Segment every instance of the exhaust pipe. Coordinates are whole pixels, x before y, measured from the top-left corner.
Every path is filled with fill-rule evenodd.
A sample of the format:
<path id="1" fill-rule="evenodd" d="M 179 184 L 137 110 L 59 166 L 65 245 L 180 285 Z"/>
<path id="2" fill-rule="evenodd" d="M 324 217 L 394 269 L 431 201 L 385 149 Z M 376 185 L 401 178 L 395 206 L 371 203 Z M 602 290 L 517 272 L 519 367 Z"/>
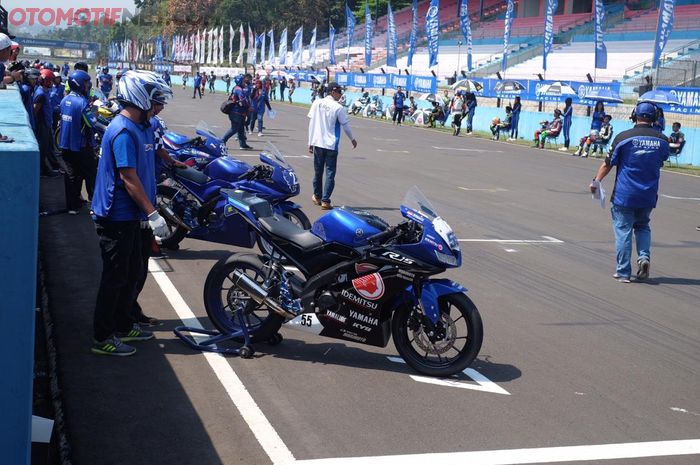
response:
<path id="1" fill-rule="evenodd" d="M 282 316 L 286 319 L 291 319 L 297 316 L 296 315 L 284 309 L 278 301 L 268 296 L 268 293 L 263 289 L 254 281 L 244 273 L 238 270 L 233 270 L 233 283 L 238 287 L 249 295 L 253 300 L 259 304 L 263 304 L 267 306 L 276 313 Z"/>
<path id="2" fill-rule="evenodd" d="M 186 224 L 185 224 L 169 206 L 162 204 L 159 207 L 159 212 L 168 222 L 176 224 L 189 232 L 193 229 Z"/>

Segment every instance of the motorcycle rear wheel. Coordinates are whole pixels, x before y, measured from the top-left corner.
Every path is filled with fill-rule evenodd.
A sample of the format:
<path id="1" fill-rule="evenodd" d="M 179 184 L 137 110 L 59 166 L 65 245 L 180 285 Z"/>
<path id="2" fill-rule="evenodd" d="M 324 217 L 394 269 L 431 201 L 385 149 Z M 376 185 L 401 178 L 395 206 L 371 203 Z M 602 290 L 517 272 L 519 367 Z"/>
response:
<path id="1" fill-rule="evenodd" d="M 294 208 L 284 213 L 283 216 L 302 229 L 307 230 L 311 229 L 311 223 L 307 216 L 299 208 Z M 258 249 L 266 255 L 270 256 L 273 251 L 272 246 L 263 238 L 258 235 L 257 241 Z"/>
<path id="2" fill-rule="evenodd" d="M 409 366 L 421 373 L 429 376 L 446 377 L 461 372 L 471 364 L 478 354 L 483 340 L 483 324 L 478 310 L 472 301 L 464 294 L 451 294 L 439 298 L 439 304 L 441 317 L 437 325 L 446 331 L 444 336 L 432 343 L 426 331 L 425 316 L 408 304 L 397 309 L 392 318 L 392 334 L 396 349 Z"/>
<path id="3" fill-rule="evenodd" d="M 214 325 L 220 332 L 228 334 L 240 331 L 245 324 L 249 332 L 252 342 L 265 342 L 274 341 L 278 343 L 282 340 L 277 334 L 284 320 L 281 316 L 269 309 L 263 304 L 258 304 L 245 293 L 234 285 L 232 278 L 234 270 L 240 270 L 262 287 L 269 272 L 259 256 L 250 254 L 234 254 L 226 258 L 219 260 L 210 271 L 205 282 L 204 291 L 204 301 L 207 314 Z M 274 299 L 279 291 L 277 284 L 268 291 Z M 241 320 L 236 311 L 243 307 L 244 316 Z M 242 337 L 235 340 L 242 341 Z"/>
<path id="4" fill-rule="evenodd" d="M 165 219 L 170 231 L 169 235 L 164 237 L 160 237 L 160 242 L 161 246 L 172 250 L 176 250 L 179 248 L 179 244 L 185 237 L 188 231 L 180 225 L 174 223 L 168 220 L 168 216 L 162 212 L 166 205 L 171 206 L 174 198 L 177 193 L 177 190 L 169 186 L 157 185 L 156 207 L 163 218 Z M 181 212 L 174 212 L 177 214 L 181 214 Z"/>

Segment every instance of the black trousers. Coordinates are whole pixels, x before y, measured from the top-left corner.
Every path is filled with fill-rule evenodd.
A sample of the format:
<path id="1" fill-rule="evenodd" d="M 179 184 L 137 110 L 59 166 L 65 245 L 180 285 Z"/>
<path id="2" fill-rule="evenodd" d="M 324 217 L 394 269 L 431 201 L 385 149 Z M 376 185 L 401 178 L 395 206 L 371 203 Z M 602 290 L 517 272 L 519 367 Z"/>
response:
<path id="1" fill-rule="evenodd" d="M 194 87 L 193 97 L 194 99 L 198 92 L 199 94 L 200 100 L 202 97 L 202 92 L 201 87 L 197 86 Z"/>
<path id="2" fill-rule="evenodd" d="M 79 210 L 82 205 L 81 196 L 82 181 L 85 180 L 86 188 L 88 194 L 88 198 L 92 200 L 94 189 L 98 162 L 91 147 L 85 147 L 78 152 L 63 149 L 63 158 L 65 165 L 66 174 L 64 177 L 64 181 L 66 201 L 66 206 L 68 210 Z"/>
<path id="3" fill-rule="evenodd" d="M 52 170 L 57 170 L 61 168 L 61 166 L 56 157 L 54 151 L 54 143 L 52 139 L 51 127 L 41 122 L 37 121 L 36 125 L 35 134 L 39 146 L 40 154 L 40 173 L 43 175 L 49 174 Z"/>
<path id="4" fill-rule="evenodd" d="M 95 340 L 101 341 L 118 331 L 129 331 L 139 316 L 134 311 L 134 301 L 138 295 L 136 291 L 142 274 L 143 261 L 141 244 L 142 238 L 140 226 L 140 221 L 112 221 L 98 218 L 95 222 L 96 231 L 99 237 L 103 266 L 94 315 L 93 328 Z"/>
<path id="5" fill-rule="evenodd" d="M 401 124 L 404 118 L 404 111 L 403 106 L 399 108 L 395 108 L 392 120 L 398 123 L 399 124 Z"/>
<path id="6" fill-rule="evenodd" d="M 140 228 L 141 244 L 141 261 L 142 265 L 135 290 L 134 301 L 134 314 L 137 318 L 143 314 L 143 310 L 137 300 L 145 284 L 148 273 L 148 262 L 151 255 L 152 246 L 154 238 L 153 233 L 150 227 L 144 228 Z"/>

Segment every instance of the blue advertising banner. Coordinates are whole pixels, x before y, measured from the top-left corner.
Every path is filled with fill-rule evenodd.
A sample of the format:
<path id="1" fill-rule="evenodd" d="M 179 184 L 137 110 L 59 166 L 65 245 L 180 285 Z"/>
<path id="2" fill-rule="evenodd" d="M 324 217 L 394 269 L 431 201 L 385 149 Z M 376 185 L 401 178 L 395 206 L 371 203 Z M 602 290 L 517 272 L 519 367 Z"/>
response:
<path id="1" fill-rule="evenodd" d="M 351 9 L 348 7 L 346 2 L 345 8 L 346 14 L 347 42 L 346 59 L 349 66 L 350 53 L 350 49 L 355 28 L 356 20 L 353 14 Z"/>
<path id="2" fill-rule="evenodd" d="M 371 15 L 369 10 L 368 3 L 366 3 L 365 12 L 365 65 L 370 67 L 372 58 L 372 49 L 373 29 L 373 25 Z"/>
<path id="3" fill-rule="evenodd" d="M 523 100 L 554 102 L 563 102 L 570 96 L 573 104 L 591 106 L 595 104 L 595 100 L 587 98 L 587 95 L 604 90 L 609 90 L 613 94 L 619 95 L 621 83 L 617 82 L 613 83 L 595 83 L 571 81 L 537 80 L 515 80 L 509 79 L 505 80 L 491 79 L 470 79 L 476 96 L 491 98 L 499 98 L 511 100 L 517 95 Z M 612 102 L 605 105 L 617 105 Z"/>
<path id="4" fill-rule="evenodd" d="M 514 18 L 514 5 L 513 0 L 508 0 L 505 20 L 504 25 L 504 43 L 502 63 L 502 71 L 505 71 L 507 67 L 507 55 L 510 35 L 512 27 L 512 23 Z"/>
<path id="5" fill-rule="evenodd" d="M 439 44 L 439 32 L 440 27 L 439 14 L 439 0 L 432 0 L 426 14 L 426 21 L 425 28 L 428 41 L 429 63 L 429 67 L 436 66 L 438 62 Z"/>
<path id="6" fill-rule="evenodd" d="M 345 86 L 362 88 L 395 89 L 400 85 L 404 90 L 424 93 L 437 93 L 437 79 L 432 76 L 421 76 L 390 74 L 358 73 L 336 73 L 335 78 L 339 85 Z"/>
<path id="7" fill-rule="evenodd" d="M 306 71 L 302 70 L 300 71 L 286 71 L 287 76 L 292 76 L 298 81 L 305 82 L 309 82 L 314 79 L 322 83 L 326 78 L 326 73 L 322 72 Z"/>
<path id="8" fill-rule="evenodd" d="M 303 48 L 302 50 L 303 30 L 303 25 L 296 32 L 294 38 L 292 42 L 293 51 L 292 60 L 292 65 L 297 66 L 301 66 L 302 64 Z"/>
<path id="9" fill-rule="evenodd" d="M 411 75 L 409 81 L 409 90 L 412 91 L 424 93 L 437 93 L 437 82 L 435 78 L 431 76 L 419 76 Z"/>
<path id="10" fill-rule="evenodd" d="M 335 29 L 333 25 L 329 23 L 329 61 L 331 65 L 336 65 L 335 52 Z"/>
<path id="11" fill-rule="evenodd" d="M 672 31 L 674 22 L 674 10 L 675 0 L 661 0 L 659 6 L 659 12 L 655 44 L 652 67 L 654 69 L 658 67 L 661 56 Z"/>
<path id="12" fill-rule="evenodd" d="M 675 97 L 680 101 L 681 105 L 661 105 L 665 112 L 691 114 L 700 115 L 700 88 L 682 87 L 668 87 L 660 86 L 656 89 L 666 91 L 676 96 Z"/>
<path id="13" fill-rule="evenodd" d="M 354 73 L 354 86 L 363 88 L 370 87 L 373 83 L 371 75 L 363 73 Z"/>
<path id="14" fill-rule="evenodd" d="M 605 17 L 605 12 L 603 0 L 595 0 L 595 22 L 594 26 L 595 46 L 595 68 L 600 69 L 607 69 L 607 50 L 603 38 L 603 28 Z"/>
<path id="15" fill-rule="evenodd" d="M 378 88 L 386 88 L 389 86 L 390 82 L 390 75 L 388 74 L 374 74 L 373 77 L 373 87 Z"/>
<path id="16" fill-rule="evenodd" d="M 392 74 L 390 80 L 391 78 L 390 84 L 390 88 L 396 89 L 400 85 L 404 90 L 408 90 L 409 84 L 409 75 L 404 75 Z"/>
<path id="17" fill-rule="evenodd" d="M 472 70 L 472 43 L 471 24 L 468 9 L 468 0 L 461 0 L 459 14 L 460 23 L 461 31 L 465 40 L 465 43 L 467 47 L 467 70 L 470 71 Z"/>
<path id="18" fill-rule="evenodd" d="M 393 13 L 390 2 L 387 5 L 388 10 L 387 15 L 388 20 L 387 41 L 387 66 L 396 67 L 397 63 L 397 33 L 395 21 Z"/>
<path id="19" fill-rule="evenodd" d="M 407 60 L 407 66 L 410 67 L 412 66 L 412 62 L 413 56 L 415 52 L 417 40 L 418 26 L 418 21 L 417 0 L 413 0 L 412 7 L 412 16 L 411 29 L 409 41 L 409 50 Z"/>
<path id="20" fill-rule="evenodd" d="M 29 46 L 53 48 L 60 48 L 81 50 L 100 51 L 100 44 L 91 42 L 77 42 L 58 40 L 40 39 L 20 37 L 16 37 L 14 40 L 23 47 Z"/>
<path id="21" fill-rule="evenodd" d="M 545 17 L 544 38 L 543 61 L 543 70 L 547 70 L 547 56 L 550 52 L 553 44 L 554 29 L 553 20 L 553 16 L 558 6 L 558 0 L 547 0 L 546 12 Z"/>

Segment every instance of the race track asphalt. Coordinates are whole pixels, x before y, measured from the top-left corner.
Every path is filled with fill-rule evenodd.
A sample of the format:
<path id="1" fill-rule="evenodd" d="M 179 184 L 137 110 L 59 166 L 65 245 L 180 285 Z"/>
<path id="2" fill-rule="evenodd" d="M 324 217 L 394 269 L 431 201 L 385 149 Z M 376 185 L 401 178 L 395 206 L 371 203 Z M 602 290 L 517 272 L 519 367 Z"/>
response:
<path id="1" fill-rule="evenodd" d="M 254 360 L 226 357 L 222 372 L 213 372 L 222 359 L 193 352 L 174 336 L 171 329 L 182 323 L 170 302 L 178 298 L 171 292 L 167 297 L 151 275 L 140 299 L 146 312 L 163 320 L 155 341 L 138 343 L 136 356 L 119 360 L 90 354 L 91 317 L 100 269 L 99 247 L 88 215 L 42 218 L 41 239 L 57 336 L 63 393 L 75 464 L 263 464 L 290 458 L 299 460 L 666 441 L 700 438 L 700 231 L 700 178 L 663 172 L 658 207 L 652 215 L 653 237 L 651 279 L 644 283 L 621 284 L 611 279 L 615 261 L 609 208 L 601 209 L 586 190 L 601 160 L 582 159 L 557 152 L 369 120 L 350 119 L 359 146 L 354 151 L 343 134 L 333 204 L 365 208 L 393 223 L 400 221 L 399 206 L 407 189 L 417 184 L 462 241 L 463 267 L 445 274 L 467 287 L 484 320 L 485 336 L 481 353 L 471 368 L 496 385 L 474 382 L 464 375 L 450 385 L 427 384 L 411 377 L 411 369 L 386 357 L 398 355 L 391 341 L 384 350 L 283 329 L 284 343 L 274 347 L 259 345 Z M 269 140 L 287 155 L 303 187 L 297 201 L 313 222 L 322 212 L 311 203 L 312 159 L 308 156 L 306 108 L 272 102 L 278 116 L 265 120 L 265 136 L 250 135 L 249 143 L 259 150 Z M 186 238 L 180 250 L 156 261 L 187 306 L 205 326 L 210 326 L 202 302 L 203 283 L 212 264 L 236 249 Z M 229 127 L 226 117 L 218 111 L 221 95 L 194 100 L 180 91 L 162 115 L 171 130 L 191 134 L 200 119 L 221 135 Z M 664 454 L 660 457 L 618 459 L 615 464 L 697 464 L 700 456 Z M 45 180 L 41 190 L 44 206 L 61 207 L 61 181 Z M 255 404 L 246 403 L 230 373 L 246 388 Z M 257 153 L 231 149 L 232 154 L 254 163 Z M 265 434 L 259 412 L 278 436 Z M 468 463 L 446 456 L 440 463 Z M 612 189 L 612 173 L 603 185 Z M 367 458 L 356 463 L 374 463 L 377 459 Z"/>

